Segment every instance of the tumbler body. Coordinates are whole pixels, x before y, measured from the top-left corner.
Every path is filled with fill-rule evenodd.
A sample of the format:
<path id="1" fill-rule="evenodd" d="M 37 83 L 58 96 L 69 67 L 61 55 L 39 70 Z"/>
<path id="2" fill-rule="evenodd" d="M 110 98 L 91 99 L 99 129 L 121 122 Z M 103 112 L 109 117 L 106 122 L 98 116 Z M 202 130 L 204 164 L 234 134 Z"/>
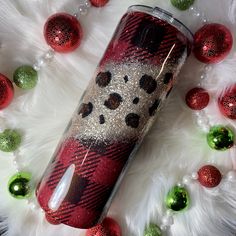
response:
<path id="1" fill-rule="evenodd" d="M 122 18 L 92 80 L 82 98 L 78 108 L 73 116 L 44 175 L 37 189 L 36 195 L 39 203 L 49 218 L 58 223 L 62 223 L 77 228 L 90 228 L 100 222 L 106 213 L 113 197 L 129 163 L 145 135 L 153 123 L 162 103 L 167 97 L 176 81 L 176 77 L 190 52 L 192 40 L 192 35 L 185 26 L 175 19 L 168 13 L 158 8 L 152 8 L 144 6 L 132 6 Z"/>

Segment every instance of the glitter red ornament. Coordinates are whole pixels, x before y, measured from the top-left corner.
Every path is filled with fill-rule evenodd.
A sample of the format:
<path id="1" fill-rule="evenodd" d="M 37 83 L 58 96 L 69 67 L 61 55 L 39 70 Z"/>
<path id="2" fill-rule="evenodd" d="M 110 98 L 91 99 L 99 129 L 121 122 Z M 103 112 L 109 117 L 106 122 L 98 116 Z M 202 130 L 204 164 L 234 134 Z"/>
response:
<path id="1" fill-rule="evenodd" d="M 223 95 L 218 98 L 218 104 L 220 111 L 224 116 L 229 118 L 232 119 L 236 119 L 236 84 L 235 84 L 225 91 Z"/>
<path id="2" fill-rule="evenodd" d="M 207 24 L 205 25 L 197 31 L 194 37 L 194 47 L 193 51 L 195 55 L 198 60 L 204 63 L 217 63 L 221 61 L 228 55 L 232 48 L 233 42 L 233 38 L 231 33 L 230 30 L 223 25 L 221 24 L 211 23 L 213 24 Z"/>
<path id="3" fill-rule="evenodd" d="M 0 110 L 5 108 L 12 102 L 14 95 L 14 88 L 12 82 L 5 76 L 1 74 L 0 75 Z"/>
<path id="4" fill-rule="evenodd" d="M 194 110 L 201 110 L 205 108 L 209 103 L 210 97 L 208 93 L 205 89 L 198 87 L 192 89 L 186 94 L 186 98 L 185 98 L 187 106 Z"/>
<path id="5" fill-rule="evenodd" d="M 117 222 L 111 218 L 108 217 L 104 219 L 102 223 L 92 228 L 87 230 L 86 232 L 86 236 L 120 236 L 122 235 L 120 226 L 119 226 Z"/>
<path id="6" fill-rule="evenodd" d="M 45 24 L 44 29 L 44 35 L 45 39 L 49 46 L 51 46 L 54 50 L 58 52 L 65 53 L 73 51 L 80 46 L 83 33 L 82 32 L 82 28 L 76 17 L 66 13 L 58 13 L 53 15 L 49 18 Z"/>
<path id="7" fill-rule="evenodd" d="M 90 0 L 91 4 L 96 7 L 101 7 L 105 6 L 108 2 L 110 0 Z"/>
<path id="8" fill-rule="evenodd" d="M 198 172 L 198 180 L 202 186 L 209 188 L 213 188 L 219 185 L 221 181 L 222 177 L 221 173 L 215 166 L 209 165 L 205 165 L 207 166 L 203 166 Z"/>

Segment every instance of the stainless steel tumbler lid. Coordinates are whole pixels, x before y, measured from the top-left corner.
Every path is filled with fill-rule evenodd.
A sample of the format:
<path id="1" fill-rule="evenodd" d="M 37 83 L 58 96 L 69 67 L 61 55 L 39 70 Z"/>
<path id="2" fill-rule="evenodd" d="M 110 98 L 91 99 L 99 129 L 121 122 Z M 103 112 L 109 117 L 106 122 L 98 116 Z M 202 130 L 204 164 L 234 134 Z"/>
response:
<path id="1" fill-rule="evenodd" d="M 191 43 L 193 40 L 193 35 L 191 31 L 180 21 L 178 19 L 174 18 L 172 14 L 167 11 L 162 9 L 158 7 L 152 7 L 144 5 L 133 5 L 128 8 L 129 13 L 130 12 L 135 11 L 143 12 L 166 21 L 170 24 L 172 25 L 185 35 L 189 40 Z"/>

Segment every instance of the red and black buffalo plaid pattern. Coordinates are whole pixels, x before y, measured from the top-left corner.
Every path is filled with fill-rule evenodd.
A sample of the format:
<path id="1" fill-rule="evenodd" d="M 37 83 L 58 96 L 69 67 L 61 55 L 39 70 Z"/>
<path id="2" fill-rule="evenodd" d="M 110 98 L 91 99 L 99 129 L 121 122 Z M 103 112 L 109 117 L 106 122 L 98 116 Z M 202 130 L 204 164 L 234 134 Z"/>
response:
<path id="1" fill-rule="evenodd" d="M 79 228 L 90 228 L 98 223 L 103 212 L 103 210 L 110 197 L 119 176 L 135 146 L 135 143 L 121 143 L 106 145 L 100 143 L 93 147 L 94 141 L 84 142 L 71 138 L 62 144 L 62 145 L 44 176 L 37 191 L 37 196 L 39 203 L 46 213 L 53 221 Z M 68 168 L 71 164 L 75 164 L 76 168 L 68 193 L 63 202 L 57 211 L 53 212 L 48 206 L 49 201 L 59 182 Z"/>
<path id="2" fill-rule="evenodd" d="M 173 63 L 177 63 L 180 58 L 182 57 L 184 52 L 190 53 L 191 49 L 191 43 L 186 36 L 175 27 L 166 21 L 142 12 L 129 12 L 123 16 L 117 29 L 112 39 L 100 64 L 102 66 L 109 62 L 114 62 L 118 63 L 123 62 L 141 62 L 146 64 L 159 65 L 161 66 L 168 56 L 169 52 L 172 50 L 169 60 Z"/>

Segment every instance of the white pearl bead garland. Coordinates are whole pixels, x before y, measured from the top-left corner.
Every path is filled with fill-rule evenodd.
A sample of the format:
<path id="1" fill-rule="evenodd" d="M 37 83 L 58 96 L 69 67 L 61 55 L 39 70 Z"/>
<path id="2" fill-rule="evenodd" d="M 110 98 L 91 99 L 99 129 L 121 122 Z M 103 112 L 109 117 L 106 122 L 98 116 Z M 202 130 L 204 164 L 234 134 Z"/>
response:
<path id="1" fill-rule="evenodd" d="M 226 176 L 227 180 L 231 182 L 236 181 L 236 171 L 232 170 L 234 171 L 229 171 Z"/>
<path id="2" fill-rule="evenodd" d="M 88 11 L 91 6 L 91 4 L 89 0 L 84 1 L 83 3 L 79 4 L 77 12 L 73 15 L 78 19 L 82 16 L 87 15 Z"/>
<path id="3" fill-rule="evenodd" d="M 208 21 L 208 20 L 204 12 L 202 12 L 197 8 L 193 6 L 189 8 L 190 12 L 192 12 L 192 15 L 200 19 L 203 23 L 207 23 Z"/>
<path id="4" fill-rule="evenodd" d="M 52 49 L 50 49 L 45 53 L 41 56 L 41 57 L 37 59 L 35 63 L 33 64 L 33 68 L 37 71 L 41 70 L 44 67 L 50 63 L 54 57 L 55 53 L 56 52 Z"/>

